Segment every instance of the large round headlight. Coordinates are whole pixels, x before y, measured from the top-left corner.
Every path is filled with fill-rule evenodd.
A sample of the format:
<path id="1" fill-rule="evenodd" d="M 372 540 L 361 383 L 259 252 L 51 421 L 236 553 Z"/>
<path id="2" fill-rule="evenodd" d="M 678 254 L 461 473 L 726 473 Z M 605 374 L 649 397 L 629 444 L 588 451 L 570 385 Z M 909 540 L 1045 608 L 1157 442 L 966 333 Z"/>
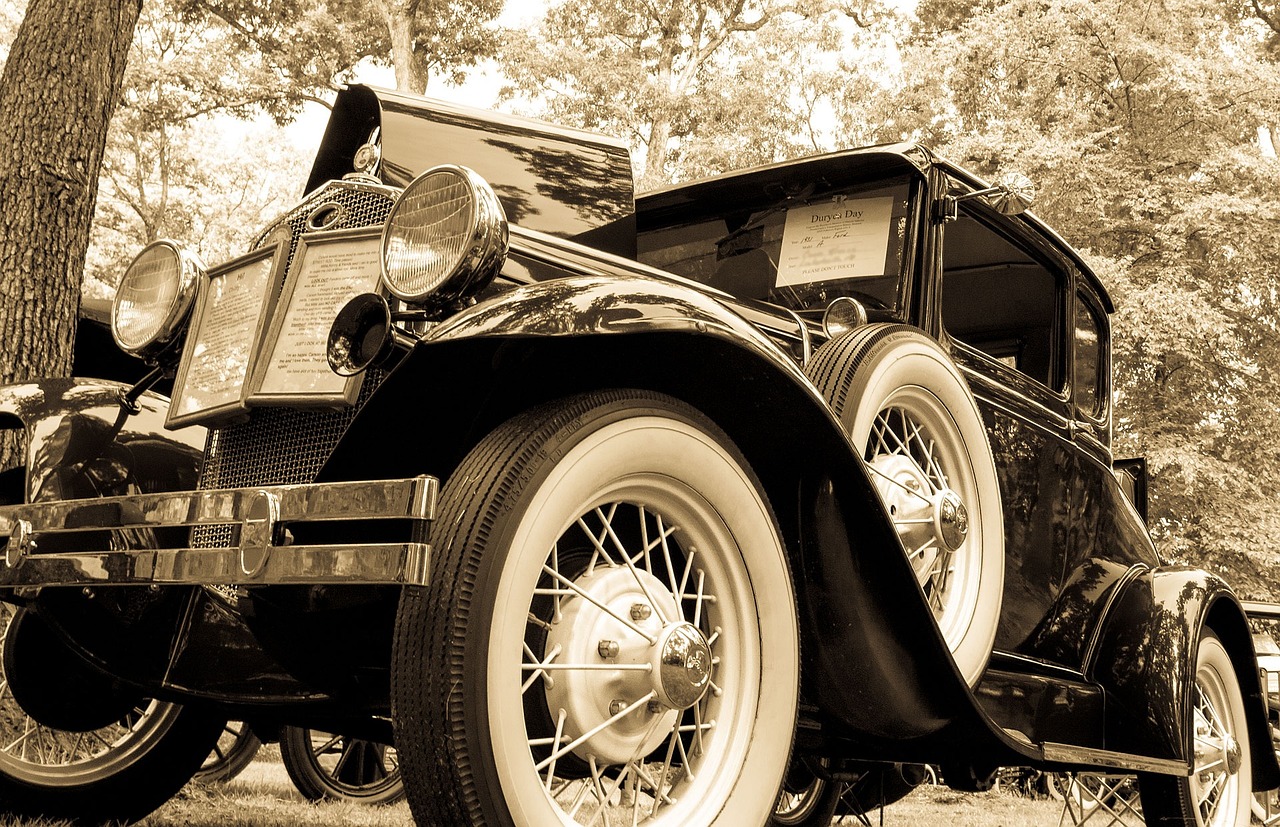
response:
<path id="1" fill-rule="evenodd" d="M 126 352 L 146 358 L 158 353 L 178 335 L 192 303 L 199 275 L 204 270 L 198 258 L 169 241 L 157 241 L 145 247 L 127 268 L 115 296 L 112 315 L 112 330 L 115 341 Z"/>
<path id="2" fill-rule="evenodd" d="M 500 268 L 508 250 L 508 229 L 505 214 L 491 186 L 472 170 L 461 166 L 441 165 L 424 172 L 407 186 L 391 209 L 382 235 L 382 275 L 385 286 L 393 295 L 410 303 L 440 304 L 470 295 L 486 286 Z"/>

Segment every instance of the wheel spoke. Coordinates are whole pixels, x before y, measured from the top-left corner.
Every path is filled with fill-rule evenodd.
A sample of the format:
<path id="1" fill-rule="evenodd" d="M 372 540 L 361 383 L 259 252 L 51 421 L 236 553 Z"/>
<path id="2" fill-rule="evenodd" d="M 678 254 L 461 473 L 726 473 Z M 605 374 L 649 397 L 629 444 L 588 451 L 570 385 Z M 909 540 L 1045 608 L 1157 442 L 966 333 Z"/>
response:
<path id="1" fill-rule="evenodd" d="M 673 525 L 670 529 L 664 528 L 664 517 L 660 514 L 655 514 L 659 533 L 658 541 L 661 547 L 671 590 L 673 594 L 679 594 L 683 591 L 678 587 L 676 581 L 675 568 L 668 539 L 677 530 Z"/>
<path id="2" fill-rule="evenodd" d="M 554 679 L 547 671 L 547 666 L 561 653 L 561 646 L 556 644 L 544 660 L 539 661 L 527 642 L 523 644 L 526 655 L 533 663 L 523 664 L 523 668 L 527 669 L 534 668 L 534 672 L 526 680 L 522 685 L 521 692 L 522 696 L 541 677 L 546 687 L 550 688 L 554 686 Z"/>
<path id="3" fill-rule="evenodd" d="M 564 725 L 567 717 L 567 712 L 562 708 L 558 711 L 555 735 L 553 737 L 553 744 L 557 745 L 562 741 Z M 545 788 L 549 792 L 553 782 L 556 761 L 554 757 L 547 769 Z"/>
<path id="4" fill-rule="evenodd" d="M 603 558 L 606 565 L 612 566 L 616 565 L 605 548 L 603 541 L 607 533 L 607 522 L 598 537 L 587 524 L 584 517 L 578 517 L 577 524 L 591 542 L 595 550 L 587 569 L 588 573 L 593 572 L 599 560 Z M 597 515 L 600 509 L 596 509 Z"/>
<path id="5" fill-rule="evenodd" d="M 341 735 L 333 735 L 329 740 L 325 742 L 317 748 L 313 743 L 312 750 L 313 757 L 317 758 L 331 750 L 334 746 L 338 744 L 341 739 Z"/>
<path id="6" fill-rule="evenodd" d="M 873 461 L 864 462 L 867 469 L 873 474 L 883 479 L 913 496 L 918 498 L 927 504 L 932 505 L 932 501 L 927 496 L 896 479 L 884 473 L 876 468 Z"/>
<path id="7" fill-rule="evenodd" d="M 627 552 L 624 545 L 616 533 L 610 520 L 606 525 L 605 529 L 608 535 L 613 542 L 626 566 L 632 574 L 642 593 L 662 624 L 669 622 L 666 609 L 659 601 L 655 599 L 645 579 L 640 574 L 631 557 Z M 596 513 L 600 514 L 600 509 L 596 508 Z"/>
<path id="8" fill-rule="evenodd" d="M 610 607 L 594 598 L 591 594 L 577 586 L 574 582 L 556 572 L 544 564 L 543 571 L 565 585 L 568 589 L 589 602 L 646 640 L 652 645 L 657 643 L 657 638 L 639 627 L 629 619 L 619 614 Z"/>
<path id="9" fill-rule="evenodd" d="M 614 724 L 631 712 L 645 705 L 656 697 L 656 693 L 651 691 L 577 738 L 572 742 L 558 750 L 553 750 L 552 755 L 535 766 L 535 770 L 539 772 L 551 762 L 556 760 L 561 756 L 575 749 L 595 735 Z"/>

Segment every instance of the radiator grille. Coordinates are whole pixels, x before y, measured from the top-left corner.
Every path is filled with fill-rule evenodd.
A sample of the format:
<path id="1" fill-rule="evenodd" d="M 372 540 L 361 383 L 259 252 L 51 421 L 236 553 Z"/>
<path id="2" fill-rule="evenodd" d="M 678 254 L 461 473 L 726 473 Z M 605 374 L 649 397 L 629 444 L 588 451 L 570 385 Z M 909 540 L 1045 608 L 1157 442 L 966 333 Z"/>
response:
<path id="1" fill-rule="evenodd" d="M 356 414 L 382 379 L 380 371 L 367 371 L 355 406 L 338 410 L 261 407 L 250 409 L 248 420 L 211 430 L 206 444 L 199 484 L 201 489 L 311 483 Z M 339 230 L 383 224 L 392 204 L 393 192 L 386 189 L 336 182 L 317 192 L 267 228 L 255 241 L 254 250 L 288 235 L 290 265 L 302 234 L 316 230 L 311 217 L 326 205 L 333 205 L 328 212 L 339 217 L 324 229 Z M 215 547 L 235 544 L 234 526 L 196 526 L 191 533 L 192 547 Z M 273 285 L 278 294 L 284 283 Z"/>

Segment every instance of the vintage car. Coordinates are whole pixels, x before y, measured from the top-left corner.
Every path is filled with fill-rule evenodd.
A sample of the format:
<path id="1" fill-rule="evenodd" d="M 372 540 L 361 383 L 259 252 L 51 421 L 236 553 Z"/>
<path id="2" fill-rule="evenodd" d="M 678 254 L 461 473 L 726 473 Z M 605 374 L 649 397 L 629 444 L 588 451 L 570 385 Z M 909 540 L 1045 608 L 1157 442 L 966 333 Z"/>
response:
<path id="1" fill-rule="evenodd" d="M 2 648 L 9 713 L 0 736 L 0 810 L 94 823 L 138 818 L 171 797 L 197 769 L 226 720 L 304 727 L 395 745 L 411 810 L 420 824 L 555 825 L 624 822 L 676 827 L 827 823 L 838 803 L 859 812 L 904 794 L 927 763 L 956 789 L 984 789 L 1000 766 L 1136 774 L 1148 820 L 1190 825 L 1244 824 L 1252 791 L 1280 784 L 1246 617 L 1229 587 L 1210 572 L 1161 565 L 1144 525 L 1141 465 L 1113 463 L 1108 294 L 1077 253 L 1028 212 L 1021 184 L 990 186 L 917 145 L 876 146 L 742 171 L 635 197 L 626 147 L 607 138 L 355 85 L 339 94 L 303 198 L 236 259 L 207 269 L 178 242 L 150 244 L 124 272 L 112 311 L 114 341 L 155 368 L 136 384 L 54 379 L 0 389 L 0 418 L 25 440 L 25 465 L 9 472 L 0 591 L 14 613 Z M 172 400 L 148 388 L 172 374 Z M 71 761 L 67 743 L 101 746 Z"/>

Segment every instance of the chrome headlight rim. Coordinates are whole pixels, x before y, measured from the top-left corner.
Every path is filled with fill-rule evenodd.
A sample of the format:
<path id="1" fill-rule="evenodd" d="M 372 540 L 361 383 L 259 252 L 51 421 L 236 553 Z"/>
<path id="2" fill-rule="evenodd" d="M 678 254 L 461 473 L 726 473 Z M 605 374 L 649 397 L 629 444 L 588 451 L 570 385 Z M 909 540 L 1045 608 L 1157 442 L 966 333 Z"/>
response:
<path id="1" fill-rule="evenodd" d="M 126 268 L 112 302 L 111 331 L 114 342 L 125 352 L 149 360 L 164 352 L 181 337 L 185 330 L 201 277 L 205 270 L 203 263 L 196 254 L 178 242 L 170 239 L 160 239 L 144 246 Z M 122 300 L 126 294 L 124 288 L 136 265 L 158 249 L 172 256 L 175 262 L 177 283 L 172 300 L 151 335 L 143 341 L 135 341 L 122 335 L 119 324 Z"/>
<path id="2" fill-rule="evenodd" d="M 486 287 L 500 270 L 509 250 L 509 226 L 497 194 L 484 178 L 470 168 L 454 164 L 441 164 L 424 171 L 405 187 L 391 208 L 384 225 L 381 241 L 381 283 L 390 294 L 411 305 L 437 307 L 467 298 Z M 460 251 L 440 271 L 444 274 L 428 281 L 428 285 L 411 290 L 397 271 L 399 265 L 393 258 L 392 242 L 406 225 L 396 222 L 404 210 L 415 209 L 413 199 L 432 194 L 432 179 L 444 176 L 465 186 L 468 197 L 465 225 L 456 236 L 463 239 Z"/>

